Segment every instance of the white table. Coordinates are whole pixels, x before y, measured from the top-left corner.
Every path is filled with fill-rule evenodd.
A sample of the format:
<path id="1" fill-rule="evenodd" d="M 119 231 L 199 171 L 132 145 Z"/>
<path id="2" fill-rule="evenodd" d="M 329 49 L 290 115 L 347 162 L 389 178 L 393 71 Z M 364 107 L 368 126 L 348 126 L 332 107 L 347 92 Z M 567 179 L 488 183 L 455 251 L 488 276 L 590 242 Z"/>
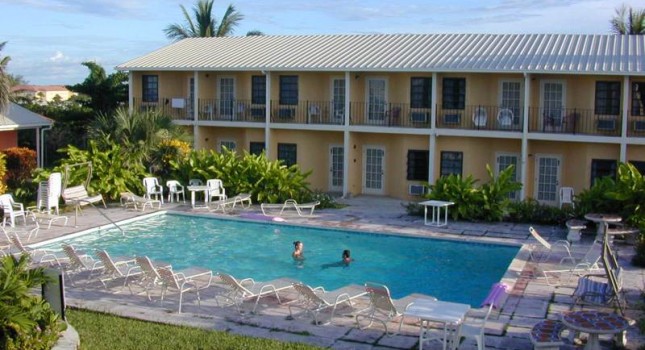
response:
<path id="1" fill-rule="evenodd" d="M 458 343 L 459 339 L 455 339 L 459 333 L 459 329 L 467 313 L 470 309 L 470 305 L 443 301 L 437 301 L 430 299 L 425 299 L 421 298 L 414 301 L 410 307 L 404 313 L 405 316 L 416 317 L 421 320 L 421 325 L 419 337 L 419 350 L 422 350 L 423 342 L 432 338 L 427 337 L 428 331 L 428 323 L 433 322 L 444 323 L 443 349 L 445 350 L 448 343 L 448 338 L 452 338 L 450 343 L 452 348 L 455 348 Z"/>
<path id="2" fill-rule="evenodd" d="M 209 198 L 208 193 L 209 187 L 204 185 L 200 185 L 196 186 L 187 186 L 187 188 L 191 193 L 191 204 L 192 208 L 208 208 L 208 202 Z M 204 193 L 204 205 L 197 206 L 196 204 L 195 197 L 195 193 L 199 191 L 203 191 Z"/>
<path id="3" fill-rule="evenodd" d="M 420 202 L 419 204 L 424 206 L 424 224 L 432 226 L 446 226 L 448 217 L 448 207 L 455 204 L 453 203 L 455 202 L 434 200 L 430 200 L 428 201 Z M 430 223 L 428 223 L 427 216 L 428 206 L 432 207 L 432 219 Z M 441 216 L 441 209 L 444 208 L 444 219 L 442 223 Z"/>

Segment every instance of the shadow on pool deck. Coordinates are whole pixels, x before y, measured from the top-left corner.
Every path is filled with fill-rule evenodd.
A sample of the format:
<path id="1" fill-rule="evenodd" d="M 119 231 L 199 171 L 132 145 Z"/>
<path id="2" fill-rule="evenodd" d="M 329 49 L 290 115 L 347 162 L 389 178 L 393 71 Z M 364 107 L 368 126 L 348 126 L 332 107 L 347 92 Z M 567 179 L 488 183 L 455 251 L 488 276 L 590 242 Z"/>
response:
<path id="1" fill-rule="evenodd" d="M 418 345 L 418 320 L 407 319 L 400 336 L 385 336 L 379 326 L 364 331 L 355 328 L 353 314 L 368 304 L 366 299 L 359 300 L 354 309 L 345 308 L 339 311 L 347 317 L 335 317 L 335 324 L 316 326 L 298 317 L 294 320 L 287 320 L 288 308 L 269 298 L 260 302 L 259 315 L 239 315 L 234 307 L 218 307 L 214 299 L 217 287 L 211 288 L 202 295 L 202 306 L 198 309 L 194 295 L 190 294 L 185 298 L 183 314 L 174 313 L 177 307 L 177 295 L 171 295 L 163 307 L 157 302 L 151 302 L 143 295 L 131 295 L 127 289 L 120 291 L 118 287 L 106 291 L 98 282 L 92 281 L 86 284 L 80 283 L 75 287 L 68 284 L 66 290 L 68 305 L 153 321 L 229 331 L 239 334 L 295 342 L 302 342 L 337 349 L 416 349 Z M 313 218 L 287 216 L 287 223 L 410 235 L 509 244 L 523 244 L 529 242 L 528 224 L 449 222 L 448 227 L 436 228 L 423 225 L 423 218 L 407 216 L 401 200 L 381 197 L 363 196 L 339 201 L 349 206 L 342 209 L 317 210 Z M 532 279 L 534 265 L 526 262 L 527 250 L 521 250 L 502 280 L 513 287 L 501 313 L 487 324 L 486 348 L 507 349 L 532 349 L 528 334 L 533 325 L 546 318 L 557 318 L 561 312 L 580 309 L 572 304 L 572 294 L 578 279 L 573 277 L 567 285 L 550 286 L 539 279 Z M 625 267 L 624 289 L 630 306 L 625 314 L 635 320 L 643 316 L 638 306 L 644 279 L 643 270 L 633 267 L 629 262 L 633 253 L 633 247 L 622 246 L 618 252 L 621 265 Z M 51 229 L 41 229 L 38 235 L 30 244 L 68 235 L 110 223 L 90 207 L 78 218 L 77 227 L 74 227 L 74 212 L 63 214 L 71 217 L 67 227 L 53 225 Z M 166 204 L 163 209 L 220 217 L 234 217 L 241 212 L 226 215 L 208 213 L 204 210 L 192 210 L 188 205 Z M 117 222 L 143 214 L 111 206 L 106 212 L 108 217 Z M 637 327 L 632 325 L 627 332 L 628 348 L 636 348 L 645 342 Z M 564 238 L 565 234 L 563 228 L 534 226 L 550 241 Z M 460 349 L 476 349 L 475 341 L 468 339 L 461 344 Z M 584 252 L 588 246 L 589 242 L 572 245 L 577 253 Z M 292 300 L 297 297 L 292 290 L 280 294 L 283 299 Z M 423 345 L 427 349 L 440 349 L 440 342 L 434 341 Z M 247 211 L 259 212 L 259 208 L 255 206 Z M 459 283 L 460 276 L 455 276 L 455 283 Z M 602 345 L 608 347 L 610 343 L 606 340 Z M 574 348 L 568 344 L 562 348 Z"/>

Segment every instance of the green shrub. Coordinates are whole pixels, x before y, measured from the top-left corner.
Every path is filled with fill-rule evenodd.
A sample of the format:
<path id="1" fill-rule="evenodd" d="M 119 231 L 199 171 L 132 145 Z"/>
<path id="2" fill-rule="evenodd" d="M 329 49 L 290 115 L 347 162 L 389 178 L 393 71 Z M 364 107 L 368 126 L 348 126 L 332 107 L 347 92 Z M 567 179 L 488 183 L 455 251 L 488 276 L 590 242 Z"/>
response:
<path id="1" fill-rule="evenodd" d="M 3 257 L 0 261 L 0 349 L 50 349 L 58 339 L 59 333 L 65 326 L 58 320 L 58 315 L 53 312 L 49 304 L 39 297 L 29 292 L 47 281 L 43 268 L 29 269 L 29 257 L 24 255 L 19 258 L 11 256 Z"/>
<path id="2" fill-rule="evenodd" d="M 509 207 L 511 202 L 509 196 L 511 193 L 521 189 L 522 185 L 514 180 L 515 174 L 513 164 L 502 171 L 495 177 L 492 170 L 488 164 L 486 168 L 490 181 L 482 185 L 480 189 L 482 205 L 479 219 L 486 221 L 501 221 L 509 212 Z"/>
<path id="3" fill-rule="evenodd" d="M 572 208 L 568 207 L 560 208 L 539 203 L 536 199 L 529 198 L 525 200 L 517 202 L 511 202 L 509 206 L 509 212 L 506 220 L 511 222 L 526 223 L 550 225 L 563 225 L 565 221 L 574 216 Z"/>
<path id="4" fill-rule="evenodd" d="M 470 175 L 464 179 L 459 175 L 453 174 L 441 177 L 437 179 L 434 185 L 428 185 L 430 192 L 425 196 L 427 199 L 449 201 L 455 202 L 454 209 L 450 211 L 453 220 L 465 219 L 466 220 L 473 220 L 479 216 L 479 210 L 480 196 L 479 191 L 474 187 L 477 181 Z"/>
<path id="5" fill-rule="evenodd" d="M 341 208 L 344 206 L 338 203 L 337 203 L 334 197 L 328 193 L 318 190 L 314 190 L 316 191 L 311 192 L 309 198 L 302 198 L 303 202 L 312 202 L 316 201 L 320 202 L 317 208 L 322 209 L 330 208 L 335 209 Z"/>
<path id="6" fill-rule="evenodd" d="M 603 177 L 596 180 L 594 184 L 591 188 L 582 191 L 576 195 L 574 199 L 576 216 L 581 217 L 588 213 L 614 213 L 620 205 L 618 201 L 613 200 L 606 195 L 615 189 L 617 183 L 610 177 Z"/>
<path id="7" fill-rule="evenodd" d="M 27 148 L 13 147 L 0 151 L 5 154 L 6 173 L 4 177 L 5 184 L 8 188 L 8 191 L 15 191 L 17 189 L 24 187 L 28 187 L 28 183 L 32 182 L 32 173 L 36 166 L 36 152 Z M 16 199 L 19 200 L 23 198 L 16 193 Z"/>
<path id="8" fill-rule="evenodd" d="M 3 194 L 7 192 L 7 188 L 5 180 L 6 170 L 6 157 L 4 153 L 0 152 L 0 194 Z"/>

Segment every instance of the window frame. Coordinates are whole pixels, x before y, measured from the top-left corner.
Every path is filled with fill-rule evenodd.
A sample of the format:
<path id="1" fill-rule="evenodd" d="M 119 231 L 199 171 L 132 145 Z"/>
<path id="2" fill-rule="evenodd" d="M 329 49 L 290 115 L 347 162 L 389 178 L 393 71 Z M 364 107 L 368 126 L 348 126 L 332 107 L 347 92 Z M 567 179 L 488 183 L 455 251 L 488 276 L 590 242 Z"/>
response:
<path id="1" fill-rule="evenodd" d="M 615 179 L 617 175 L 618 164 L 617 160 L 611 159 L 592 159 L 590 167 L 590 186 L 593 186 L 596 180 L 603 177 L 609 176 Z M 597 173 L 600 171 L 604 172 L 607 174 Z"/>
<path id="2" fill-rule="evenodd" d="M 409 149 L 407 153 L 406 170 L 406 179 L 409 181 L 428 181 L 429 175 L 429 150 L 421 150 Z"/>
<path id="3" fill-rule="evenodd" d="M 277 143 L 277 159 L 283 161 L 283 164 L 289 167 L 293 165 L 297 164 L 297 143 Z M 286 149 L 292 147 L 292 149 Z"/>
<path id="4" fill-rule="evenodd" d="M 432 77 L 410 77 L 410 108 L 421 108 L 428 109 L 432 107 Z"/>
<path id="5" fill-rule="evenodd" d="M 159 103 L 159 75 L 143 74 L 142 77 L 142 102 L 151 103 Z"/>
<path id="6" fill-rule="evenodd" d="M 447 176 L 453 174 L 462 176 L 463 172 L 463 152 L 457 151 L 441 151 L 440 158 L 440 177 Z M 455 157 L 452 159 L 448 159 L 448 157 Z M 458 172 L 454 170 L 452 169 L 458 169 Z"/>
<path id="7" fill-rule="evenodd" d="M 298 105 L 299 95 L 298 89 L 299 87 L 298 75 L 280 75 L 279 80 L 279 105 Z"/>
<path id="8" fill-rule="evenodd" d="M 253 75 L 251 78 L 251 104 L 266 105 L 266 77 L 262 75 Z"/>
<path id="9" fill-rule="evenodd" d="M 442 108 L 452 110 L 465 110 L 466 94 L 466 78 L 450 77 L 445 77 L 442 81 Z"/>
<path id="10" fill-rule="evenodd" d="M 621 107 L 621 83 L 618 81 L 596 81 L 595 87 L 594 108 L 594 113 L 597 115 L 604 115 L 619 116 Z"/>
<path id="11" fill-rule="evenodd" d="M 249 153 L 255 155 L 259 155 L 266 150 L 266 143 L 257 141 L 258 142 L 252 141 L 249 144 Z M 256 146 L 257 147 L 259 147 L 257 146 L 261 146 L 261 150 L 258 154 Z"/>

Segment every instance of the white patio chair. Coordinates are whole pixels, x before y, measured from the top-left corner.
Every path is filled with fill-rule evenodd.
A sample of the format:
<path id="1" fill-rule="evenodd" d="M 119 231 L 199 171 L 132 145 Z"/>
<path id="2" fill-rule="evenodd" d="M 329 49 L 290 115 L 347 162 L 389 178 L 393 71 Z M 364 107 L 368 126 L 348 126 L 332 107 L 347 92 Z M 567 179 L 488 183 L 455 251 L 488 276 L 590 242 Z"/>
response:
<path id="1" fill-rule="evenodd" d="M 509 286 L 502 283 L 495 283 L 490 290 L 488 295 L 482 304 L 482 307 L 485 313 L 483 318 L 469 316 L 459 330 L 459 337 L 474 338 L 477 344 L 478 350 L 485 350 L 485 334 L 486 324 L 494 308 L 495 309 L 501 310 L 508 296 Z"/>
<path id="2" fill-rule="evenodd" d="M 507 108 L 501 108 L 498 113 L 497 116 L 497 120 L 501 128 L 507 129 L 511 127 L 513 122 L 514 117 L 513 112 L 511 109 Z"/>
<path id="3" fill-rule="evenodd" d="M 208 188 L 208 192 L 209 202 L 212 198 L 216 198 L 219 200 L 225 199 L 227 198 L 223 184 L 221 180 L 219 179 L 211 179 L 207 180 L 206 185 Z"/>
<path id="4" fill-rule="evenodd" d="M 171 204 L 176 196 L 177 203 L 178 201 L 179 203 L 179 196 L 181 195 L 183 203 L 185 203 L 185 195 L 184 186 L 180 184 L 180 182 L 176 180 L 169 180 L 165 183 L 168 188 L 168 200 Z"/>
<path id="5" fill-rule="evenodd" d="M 550 275 L 552 276 L 564 274 L 569 274 L 568 282 L 573 274 L 581 275 L 588 272 L 601 269 L 602 242 L 595 240 L 582 258 L 570 260 L 572 264 L 564 264 L 562 260 L 556 265 L 545 263 L 538 264 L 537 268 L 538 272 L 541 272 L 545 279 L 548 285 L 552 284 L 549 279 Z"/>
<path id="6" fill-rule="evenodd" d="M 60 255 L 53 251 L 45 249 L 34 249 L 24 246 L 19 237 L 14 233 L 8 233 L 8 238 L 9 240 L 17 250 L 19 254 L 24 254 L 28 255 L 30 259 L 34 264 L 38 265 L 42 264 L 53 265 L 60 265 L 60 260 L 64 257 Z"/>
<path id="7" fill-rule="evenodd" d="M 3 226 L 5 226 L 8 217 L 11 222 L 11 227 L 15 227 L 16 221 L 16 217 L 22 217 L 25 224 L 27 223 L 25 210 L 23 204 L 15 202 L 11 194 L 4 194 L 0 196 L 0 206 L 4 209 Z"/>
<path id="8" fill-rule="evenodd" d="M 161 287 L 161 278 L 157 269 L 162 267 L 172 269 L 171 264 L 164 262 L 153 262 L 146 256 L 139 256 L 134 259 L 138 270 L 142 274 L 134 276 L 138 278 L 137 283 L 143 288 L 149 300 L 152 300 L 150 293 L 150 290 L 158 286 Z M 131 293 L 133 294 L 131 283 L 134 281 L 126 279 L 123 285 L 127 285 Z"/>
<path id="9" fill-rule="evenodd" d="M 485 108 L 481 107 L 477 107 L 474 112 L 472 117 L 473 123 L 477 128 L 481 128 L 486 127 L 487 121 L 487 112 Z"/>
<path id="10" fill-rule="evenodd" d="M 156 177 L 147 177 L 143 179 L 143 185 L 146 192 L 144 196 L 145 198 L 152 199 L 153 194 L 156 199 L 160 201 L 163 205 L 163 187 L 159 183 Z"/>
<path id="11" fill-rule="evenodd" d="M 236 307 L 239 313 L 242 313 L 242 305 L 245 300 L 255 299 L 255 303 L 251 313 L 255 313 L 259 302 L 260 298 L 270 295 L 275 295 L 279 303 L 281 303 L 278 292 L 286 289 L 293 288 L 293 284 L 299 282 L 289 278 L 282 278 L 266 282 L 256 282 L 251 278 L 239 280 L 228 274 L 220 272 L 218 275 L 224 284 L 230 288 L 229 292 L 221 296 L 232 302 Z"/>
<path id="12" fill-rule="evenodd" d="M 212 271 L 199 268 L 191 268 L 177 272 L 173 272 L 169 267 L 162 267 L 157 270 L 158 272 L 162 289 L 161 296 L 161 302 L 163 306 L 164 298 L 168 291 L 177 291 L 179 294 L 179 300 L 178 313 L 181 313 L 183 298 L 183 294 L 186 292 L 196 292 L 199 308 L 201 305 L 200 290 L 208 288 L 210 286 L 212 278 Z"/>
<path id="13" fill-rule="evenodd" d="M 530 256 L 528 258 L 536 262 L 544 262 L 548 260 L 555 251 L 560 250 L 566 253 L 560 260 L 561 263 L 567 260 L 574 262 L 575 258 L 571 254 L 571 246 L 569 242 L 565 240 L 559 240 L 552 244 L 542 237 L 533 227 L 529 227 L 529 232 L 539 244 L 533 244 L 529 246 Z"/>
<path id="14" fill-rule="evenodd" d="M 574 189 L 571 187 L 561 187 L 559 191 L 559 204 L 560 208 L 562 208 L 564 204 L 568 204 L 572 206 L 572 208 L 576 207 L 573 201 L 574 193 Z"/>
<path id="15" fill-rule="evenodd" d="M 130 277 L 142 273 L 138 269 L 133 258 L 128 258 L 120 257 L 113 260 L 106 250 L 97 250 L 96 254 L 100 261 L 102 266 L 101 273 L 99 276 L 99 280 L 107 290 L 108 289 L 107 282 L 117 279 L 122 278 L 124 279 L 123 287 Z"/>
<path id="16" fill-rule="evenodd" d="M 305 313 L 310 314 L 313 318 L 315 324 L 319 324 L 318 317 L 319 313 L 324 310 L 331 309 L 331 315 L 328 323 L 332 323 L 336 309 L 341 304 L 346 303 L 353 308 L 352 300 L 367 294 L 365 287 L 358 285 L 352 285 L 331 291 L 325 291 L 323 287 L 319 287 L 313 288 L 303 283 L 296 283 L 292 285 L 299 295 L 299 304 L 292 304 L 288 305 L 290 318 L 293 318 L 292 308 L 295 307 L 304 309 Z"/>
<path id="17" fill-rule="evenodd" d="M 384 327 L 386 335 L 388 331 L 387 323 L 400 316 L 399 326 L 397 333 L 400 332 L 403 321 L 403 315 L 413 302 L 415 297 L 407 297 L 400 299 L 392 299 L 388 287 L 382 284 L 367 282 L 365 285 L 365 290 L 368 294 L 370 299 L 370 305 L 366 309 L 359 312 L 356 316 L 356 321 L 358 328 L 363 329 L 369 328 L 376 321 L 380 322 Z M 368 324 L 362 324 L 361 320 L 368 320 Z"/>
<path id="18" fill-rule="evenodd" d="M 100 261 L 96 261 L 89 255 L 78 251 L 71 245 L 63 243 L 62 248 L 67 260 L 65 264 L 61 264 L 64 272 L 67 276 L 72 285 L 75 285 L 73 276 L 85 272 L 89 272 L 90 277 L 95 270 L 102 268 Z"/>

